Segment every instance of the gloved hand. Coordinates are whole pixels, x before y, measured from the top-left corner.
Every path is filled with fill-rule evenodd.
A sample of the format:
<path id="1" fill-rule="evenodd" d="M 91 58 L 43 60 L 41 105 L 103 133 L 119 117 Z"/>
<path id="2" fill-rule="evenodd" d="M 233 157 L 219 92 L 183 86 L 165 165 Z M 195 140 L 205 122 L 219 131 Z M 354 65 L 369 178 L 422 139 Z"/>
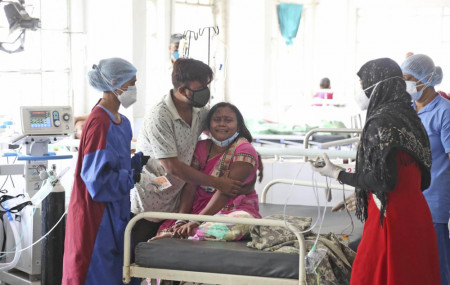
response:
<path id="1" fill-rule="evenodd" d="M 324 163 L 325 161 L 325 166 L 323 167 L 315 167 L 313 163 L 314 162 L 310 162 L 310 165 L 313 171 L 319 172 L 321 175 L 329 177 L 336 179 L 338 178 L 340 172 L 345 170 L 344 168 L 337 166 L 330 161 L 328 156 L 325 152 L 323 155 Z"/>
<path id="2" fill-rule="evenodd" d="M 166 175 L 166 172 L 164 168 L 158 159 L 150 158 L 149 158 L 146 164 L 146 170 L 152 173 L 156 176 L 162 176 Z"/>
<path id="3" fill-rule="evenodd" d="M 131 159 L 131 169 L 135 170 L 134 171 L 134 173 L 141 173 L 142 171 L 142 159 L 143 153 L 141 152 L 137 152 L 139 153 L 135 153 L 135 154 Z"/>

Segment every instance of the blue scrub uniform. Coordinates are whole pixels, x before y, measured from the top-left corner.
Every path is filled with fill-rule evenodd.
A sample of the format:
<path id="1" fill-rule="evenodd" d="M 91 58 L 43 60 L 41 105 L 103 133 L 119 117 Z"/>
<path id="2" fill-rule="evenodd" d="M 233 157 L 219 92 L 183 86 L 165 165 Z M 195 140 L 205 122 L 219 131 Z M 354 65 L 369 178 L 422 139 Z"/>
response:
<path id="1" fill-rule="evenodd" d="M 67 217 L 65 244 L 65 251 L 63 265 L 63 279 L 62 284 L 122 284 L 123 248 L 124 230 L 130 218 L 130 189 L 134 187 L 133 173 L 131 169 L 130 148 L 132 133 L 130 122 L 125 116 L 121 115 L 121 124 L 114 123 L 114 118 L 110 112 L 101 106 L 95 106 L 85 124 L 80 144 L 74 184 Z"/>
<path id="2" fill-rule="evenodd" d="M 450 101 L 443 98 L 438 94 L 435 99 L 418 112 L 418 116 L 420 117 L 429 137 L 432 155 L 431 180 L 430 187 L 423 192 L 430 208 L 438 240 L 441 277 L 441 284 L 450 284 L 450 242 L 448 224 L 450 216 L 450 159 L 448 155 L 450 152 Z"/>

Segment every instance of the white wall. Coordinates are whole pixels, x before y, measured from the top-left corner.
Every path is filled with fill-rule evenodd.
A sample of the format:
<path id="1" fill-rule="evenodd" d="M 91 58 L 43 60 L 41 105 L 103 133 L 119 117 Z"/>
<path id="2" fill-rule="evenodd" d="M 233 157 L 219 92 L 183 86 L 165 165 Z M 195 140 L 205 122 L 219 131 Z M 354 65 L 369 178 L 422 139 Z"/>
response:
<path id="1" fill-rule="evenodd" d="M 450 49 L 450 0 L 383 0 L 375 2 L 367 0 L 294 0 L 288 2 L 304 4 L 303 12 L 298 33 L 293 46 L 287 47 L 280 34 L 276 6 L 283 1 L 271 0 L 219 0 L 213 10 L 221 28 L 218 57 L 225 67 L 220 72 L 216 70 L 216 77 L 220 81 L 213 90 L 219 99 L 225 99 L 237 105 L 246 117 L 283 121 L 293 106 L 304 106 L 322 77 L 329 77 L 336 97 L 342 99 L 354 108 L 353 95 L 358 84 L 356 72 L 365 61 L 379 57 L 391 57 L 400 64 L 407 51 L 429 54 L 444 70 L 444 81 L 438 89 L 450 91 L 450 82 L 445 76 L 450 67 L 445 51 Z M 139 121 L 148 109 L 157 102 L 167 91 L 162 82 L 170 82 L 170 74 L 165 71 L 168 59 L 167 51 L 169 36 L 172 32 L 183 32 L 183 28 L 193 29 L 202 23 L 202 19 L 195 19 L 195 15 L 179 15 L 175 18 L 174 1 L 157 0 L 111 1 L 85 1 L 86 72 L 101 57 L 120 56 L 130 60 L 138 66 L 138 103 L 124 113 Z M 88 112 L 100 95 L 86 87 L 84 110 Z"/>
<path id="2" fill-rule="evenodd" d="M 228 2 L 228 43 L 229 50 L 228 89 L 227 98 L 241 108 L 245 116 L 282 121 L 291 105 L 302 106 L 318 86 L 321 77 L 329 77 L 336 97 L 345 100 L 356 113 L 356 107 L 353 103 L 353 95 L 359 83 L 356 73 L 362 64 L 369 60 L 381 57 L 391 57 L 401 65 L 407 51 L 429 54 L 444 71 L 444 82 L 437 88 L 450 92 L 450 81 L 446 75 L 450 68 L 450 63 L 447 55 L 450 48 L 450 0 L 429 1 L 421 0 L 393 0 L 389 1 L 349 0 L 287 1 L 291 3 L 303 3 L 304 7 L 299 30 L 293 46 L 286 48 L 280 35 L 276 10 L 277 4 L 284 1 L 267 0 L 263 1 L 251 0 L 244 1 L 232 0 Z"/>

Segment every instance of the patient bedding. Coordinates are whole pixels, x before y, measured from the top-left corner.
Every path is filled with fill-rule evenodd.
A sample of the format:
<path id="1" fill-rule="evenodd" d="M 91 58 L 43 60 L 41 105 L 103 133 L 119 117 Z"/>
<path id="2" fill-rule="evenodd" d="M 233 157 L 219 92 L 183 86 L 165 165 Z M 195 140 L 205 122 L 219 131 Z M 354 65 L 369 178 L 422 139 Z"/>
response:
<path id="1" fill-rule="evenodd" d="M 356 254 L 353 250 L 348 247 L 346 241 L 331 233 L 320 235 L 316 246 L 316 250 L 326 250 L 326 256 L 315 267 L 316 274 L 307 274 L 307 284 L 349 284 L 351 272 L 352 264 Z M 247 243 L 248 247 L 267 251 L 285 253 L 294 253 L 298 254 L 299 246 L 297 238 L 293 232 L 286 228 L 282 227 L 254 226 L 250 229 L 251 241 Z M 311 225 L 311 218 L 306 218 L 286 216 L 286 221 L 291 224 L 299 231 L 303 231 L 309 229 Z M 308 253 L 314 245 L 317 235 L 309 232 L 303 234 L 305 240 L 306 252 Z M 276 219 L 283 220 L 283 215 L 274 215 L 265 218 L 268 219 Z"/>

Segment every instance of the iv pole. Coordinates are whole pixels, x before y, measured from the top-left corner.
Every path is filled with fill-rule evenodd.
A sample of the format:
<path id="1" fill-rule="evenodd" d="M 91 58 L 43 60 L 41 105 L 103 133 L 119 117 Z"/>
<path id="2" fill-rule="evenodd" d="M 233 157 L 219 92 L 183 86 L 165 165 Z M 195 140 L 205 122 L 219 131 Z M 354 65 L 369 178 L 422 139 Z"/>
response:
<path id="1" fill-rule="evenodd" d="M 195 32 L 191 30 L 186 30 L 183 34 L 183 38 L 188 39 L 188 43 L 187 48 L 188 49 L 184 50 L 184 56 L 185 58 L 189 58 L 190 43 L 192 34 L 194 35 L 194 39 L 197 40 L 198 38 L 198 34 Z"/>
<path id="2" fill-rule="evenodd" d="M 203 34 L 205 29 L 209 30 L 208 31 L 208 67 L 210 64 L 210 46 L 211 32 L 211 28 L 214 32 L 214 35 L 218 35 L 219 33 L 219 28 L 218 26 L 214 27 L 210 26 L 212 27 L 206 27 L 201 29 L 200 27 L 198 35 L 199 34 L 201 37 Z"/>

